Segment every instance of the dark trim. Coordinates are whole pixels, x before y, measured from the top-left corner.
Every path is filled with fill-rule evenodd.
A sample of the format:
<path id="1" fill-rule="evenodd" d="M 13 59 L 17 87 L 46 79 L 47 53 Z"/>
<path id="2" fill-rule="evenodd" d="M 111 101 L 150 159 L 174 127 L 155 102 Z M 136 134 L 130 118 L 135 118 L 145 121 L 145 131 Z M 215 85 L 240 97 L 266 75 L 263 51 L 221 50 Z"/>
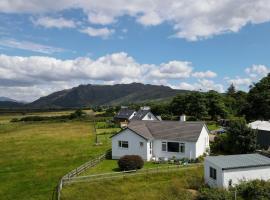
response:
<path id="1" fill-rule="evenodd" d="M 124 129 L 115 134 L 110 137 L 111 138 L 119 134 L 128 129 L 137 135 L 141 137 L 146 140 L 150 140 L 149 139 L 144 137 L 133 130 L 127 127 L 127 128 Z"/>
<path id="2" fill-rule="evenodd" d="M 249 168 L 256 168 L 270 166 L 270 164 L 264 164 L 260 165 L 254 165 L 244 166 L 234 167 L 222 168 L 222 172 L 223 171 L 234 169 Z"/>

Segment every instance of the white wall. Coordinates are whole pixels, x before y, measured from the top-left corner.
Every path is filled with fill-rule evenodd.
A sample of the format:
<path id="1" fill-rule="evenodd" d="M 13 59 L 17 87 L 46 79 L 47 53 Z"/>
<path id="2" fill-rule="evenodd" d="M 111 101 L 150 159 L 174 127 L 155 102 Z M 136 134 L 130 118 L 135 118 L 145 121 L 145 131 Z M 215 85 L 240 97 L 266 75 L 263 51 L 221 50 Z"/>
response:
<path id="1" fill-rule="evenodd" d="M 232 180 L 232 184 L 240 184 L 238 183 L 242 180 L 247 180 L 245 181 L 258 179 L 265 180 L 269 180 L 270 178 L 270 166 L 265 166 L 267 167 L 246 168 L 237 169 L 227 170 L 223 171 L 223 187 L 226 188 L 230 185 L 228 184 L 230 179 Z"/>
<path id="2" fill-rule="evenodd" d="M 162 142 L 175 142 L 177 141 L 161 140 L 155 140 L 153 143 L 153 156 L 157 157 L 170 158 L 175 157 L 180 159 L 183 158 L 195 159 L 196 158 L 196 154 L 195 152 L 196 148 L 196 144 L 191 142 L 178 141 L 176 142 L 185 143 L 185 151 L 184 153 L 178 152 L 180 153 L 174 152 L 166 152 L 162 151 Z"/>
<path id="3" fill-rule="evenodd" d="M 204 154 L 209 147 L 209 137 L 208 132 L 205 126 L 204 126 L 199 137 L 197 142 L 196 143 L 196 157 L 198 157 Z"/>
<path id="4" fill-rule="evenodd" d="M 205 183 L 209 185 L 210 187 L 214 187 L 214 188 L 218 187 L 222 187 L 223 183 L 223 174 L 222 169 L 212 163 L 211 163 L 205 159 L 204 164 L 204 177 Z M 217 180 L 212 179 L 210 176 L 210 166 L 217 170 L 216 179 Z"/>
<path id="5" fill-rule="evenodd" d="M 205 159 L 204 168 L 204 177 L 205 183 L 209 185 L 211 187 L 228 188 L 229 186 L 229 181 L 232 180 L 232 185 L 237 185 L 242 180 L 253 180 L 257 179 L 268 180 L 270 179 L 270 167 L 263 167 L 247 168 L 243 168 L 227 170 L 223 170 L 214 164 L 210 162 Z M 217 171 L 217 179 L 215 180 L 210 177 L 210 166 L 216 169 Z"/>
<path id="6" fill-rule="evenodd" d="M 150 111 L 149 114 L 148 112 L 142 120 L 157 120 L 157 119 Z"/>
<path id="7" fill-rule="evenodd" d="M 143 138 L 138 135 L 129 129 L 125 129 L 120 133 L 119 134 L 112 137 L 112 158 L 114 159 L 118 159 L 123 156 L 126 155 L 137 155 L 141 156 L 144 160 L 150 160 L 149 155 L 147 155 L 149 145 L 147 141 Z M 128 141 L 129 146 L 127 149 L 119 147 L 118 145 L 118 141 Z M 144 142 L 143 147 L 140 146 L 140 142 Z"/>

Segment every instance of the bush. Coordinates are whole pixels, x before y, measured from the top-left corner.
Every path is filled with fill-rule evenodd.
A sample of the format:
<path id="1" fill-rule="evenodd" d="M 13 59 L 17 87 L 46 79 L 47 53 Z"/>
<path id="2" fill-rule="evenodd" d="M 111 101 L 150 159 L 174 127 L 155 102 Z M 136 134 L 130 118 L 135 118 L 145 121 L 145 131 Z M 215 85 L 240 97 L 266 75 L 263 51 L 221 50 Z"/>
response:
<path id="1" fill-rule="evenodd" d="M 122 157 L 118 160 L 118 165 L 121 171 L 125 171 L 141 169 L 143 167 L 144 163 L 143 159 L 140 156 L 136 155 L 126 155 Z"/>
<path id="2" fill-rule="evenodd" d="M 201 188 L 198 195 L 197 200 L 232 200 L 233 198 L 233 193 L 230 192 L 226 190 L 219 189 Z"/>

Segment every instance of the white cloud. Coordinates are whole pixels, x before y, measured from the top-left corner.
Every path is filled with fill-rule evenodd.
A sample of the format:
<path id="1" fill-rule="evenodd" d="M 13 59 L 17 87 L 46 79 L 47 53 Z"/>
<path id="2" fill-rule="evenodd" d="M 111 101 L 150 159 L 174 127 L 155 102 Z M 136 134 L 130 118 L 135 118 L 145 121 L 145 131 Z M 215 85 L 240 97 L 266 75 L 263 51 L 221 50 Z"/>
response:
<path id="1" fill-rule="evenodd" d="M 194 77 L 199 78 L 213 78 L 217 76 L 217 74 L 216 73 L 209 70 L 208 71 L 202 72 L 195 72 L 191 75 Z"/>
<path id="2" fill-rule="evenodd" d="M 193 83 L 182 82 L 178 85 L 174 88 L 187 90 L 202 91 L 206 91 L 213 90 L 220 92 L 224 92 L 224 88 L 222 84 L 215 83 L 214 81 L 206 79 L 199 79 L 197 82 Z"/>
<path id="3" fill-rule="evenodd" d="M 105 39 L 106 38 L 107 38 L 115 32 L 114 29 L 103 28 L 99 28 L 87 27 L 88 28 L 81 29 L 80 32 L 84 33 L 92 37 L 101 37 Z"/>
<path id="4" fill-rule="evenodd" d="M 193 70 L 192 65 L 190 62 L 184 61 L 171 61 L 167 63 L 163 63 L 158 67 L 154 67 L 150 74 L 151 77 L 160 78 L 176 79 L 179 78 L 186 78 L 190 77 L 192 70 Z"/>
<path id="5" fill-rule="evenodd" d="M 245 71 L 249 76 L 253 78 L 257 78 L 259 75 L 259 78 L 262 77 L 266 76 L 270 71 L 269 67 L 268 69 L 265 65 L 253 65 L 250 67 L 245 69 Z"/>
<path id="6" fill-rule="evenodd" d="M 237 32 L 242 28 L 248 24 L 258 24 L 270 21 L 270 5 L 268 0 L 225 0 L 221 1 L 215 0 L 201 0 L 199 1 L 185 0 L 180 1 L 176 0 L 158 1 L 148 0 L 131 0 L 127 2 L 124 0 L 115 0 L 111 1 L 103 0 L 78 0 L 75 2 L 72 0 L 50 0 L 42 1 L 30 0 L 26 1 L 16 0 L 1 0 L 0 5 L 0 12 L 9 13 L 25 13 L 42 14 L 52 12 L 59 12 L 65 10 L 74 8 L 82 9 L 84 13 L 88 16 L 89 22 L 97 24 L 106 25 L 114 23 L 121 17 L 126 16 L 131 16 L 139 23 L 146 26 L 153 25 L 157 25 L 166 22 L 172 25 L 175 32 L 174 36 L 187 39 L 187 40 L 194 41 L 230 32 Z"/>
<path id="7" fill-rule="evenodd" d="M 61 17 L 60 18 L 44 17 L 39 17 L 41 18 L 34 19 L 32 18 L 31 20 L 34 24 L 38 26 L 42 26 L 46 28 L 60 28 L 58 29 L 67 28 L 74 28 L 76 27 L 76 23 L 72 20 L 68 20 Z"/>
<path id="8" fill-rule="evenodd" d="M 45 45 L 36 43 L 29 41 L 20 41 L 13 39 L 8 38 L 6 39 L 0 39 L 0 46 L 5 47 L 7 47 L 17 49 L 26 50 L 41 53 L 48 54 L 59 53 L 65 51 L 64 49 L 50 46 Z"/>
<path id="9" fill-rule="evenodd" d="M 228 80 L 229 85 L 230 84 L 232 84 L 237 88 L 238 88 L 242 86 L 247 86 L 251 85 L 252 81 L 250 80 L 252 79 L 246 78 L 235 77 L 237 78 Z"/>
<path id="10" fill-rule="evenodd" d="M 87 57 L 83 57 L 67 60 L 56 59 L 52 57 L 36 56 L 27 57 L 0 55 L 0 84 L 2 88 L 7 88 L 0 91 L 1 96 L 8 96 L 12 93 L 16 93 L 17 96 L 24 100 L 31 100 L 42 95 L 46 95 L 54 91 L 68 88 L 76 86 L 80 84 L 94 83 L 109 84 L 124 83 L 139 82 L 160 85 L 162 84 L 174 87 L 170 81 L 176 82 L 180 78 L 186 78 L 190 77 L 193 68 L 191 63 L 186 61 L 172 61 L 158 65 L 148 64 L 140 64 L 133 58 L 124 52 L 120 52 L 103 56 L 96 59 L 91 59 Z M 194 87 L 189 87 L 182 82 L 179 87 L 188 89 L 207 88 L 205 87 L 213 88 L 215 84 L 212 82 L 207 83 L 202 81 L 194 85 Z M 30 91 L 32 91 L 32 95 L 28 95 Z M 198 86 L 198 84 L 202 85 L 204 86 Z"/>

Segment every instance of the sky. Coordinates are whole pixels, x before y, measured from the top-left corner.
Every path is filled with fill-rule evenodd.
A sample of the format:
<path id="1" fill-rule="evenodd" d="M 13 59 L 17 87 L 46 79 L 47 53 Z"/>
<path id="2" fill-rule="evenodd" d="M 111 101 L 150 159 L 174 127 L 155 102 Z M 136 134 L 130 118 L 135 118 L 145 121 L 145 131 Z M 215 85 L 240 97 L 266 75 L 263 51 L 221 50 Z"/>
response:
<path id="1" fill-rule="evenodd" d="M 224 93 L 232 82 L 237 89 L 247 91 L 251 85 L 259 80 L 270 72 L 270 36 L 270 0 L 165 0 L 56 0 L 48 0 L 44 1 L 36 0 L 0 0 L 0 95 L 23 101 L 32 101 L 53 92 L 74 87 L 80 84 L 110 84 L 138 82 L 159 85 L 166 85 L 176 89 L 198 90 L 203 91 L 214 90 Z"/>

